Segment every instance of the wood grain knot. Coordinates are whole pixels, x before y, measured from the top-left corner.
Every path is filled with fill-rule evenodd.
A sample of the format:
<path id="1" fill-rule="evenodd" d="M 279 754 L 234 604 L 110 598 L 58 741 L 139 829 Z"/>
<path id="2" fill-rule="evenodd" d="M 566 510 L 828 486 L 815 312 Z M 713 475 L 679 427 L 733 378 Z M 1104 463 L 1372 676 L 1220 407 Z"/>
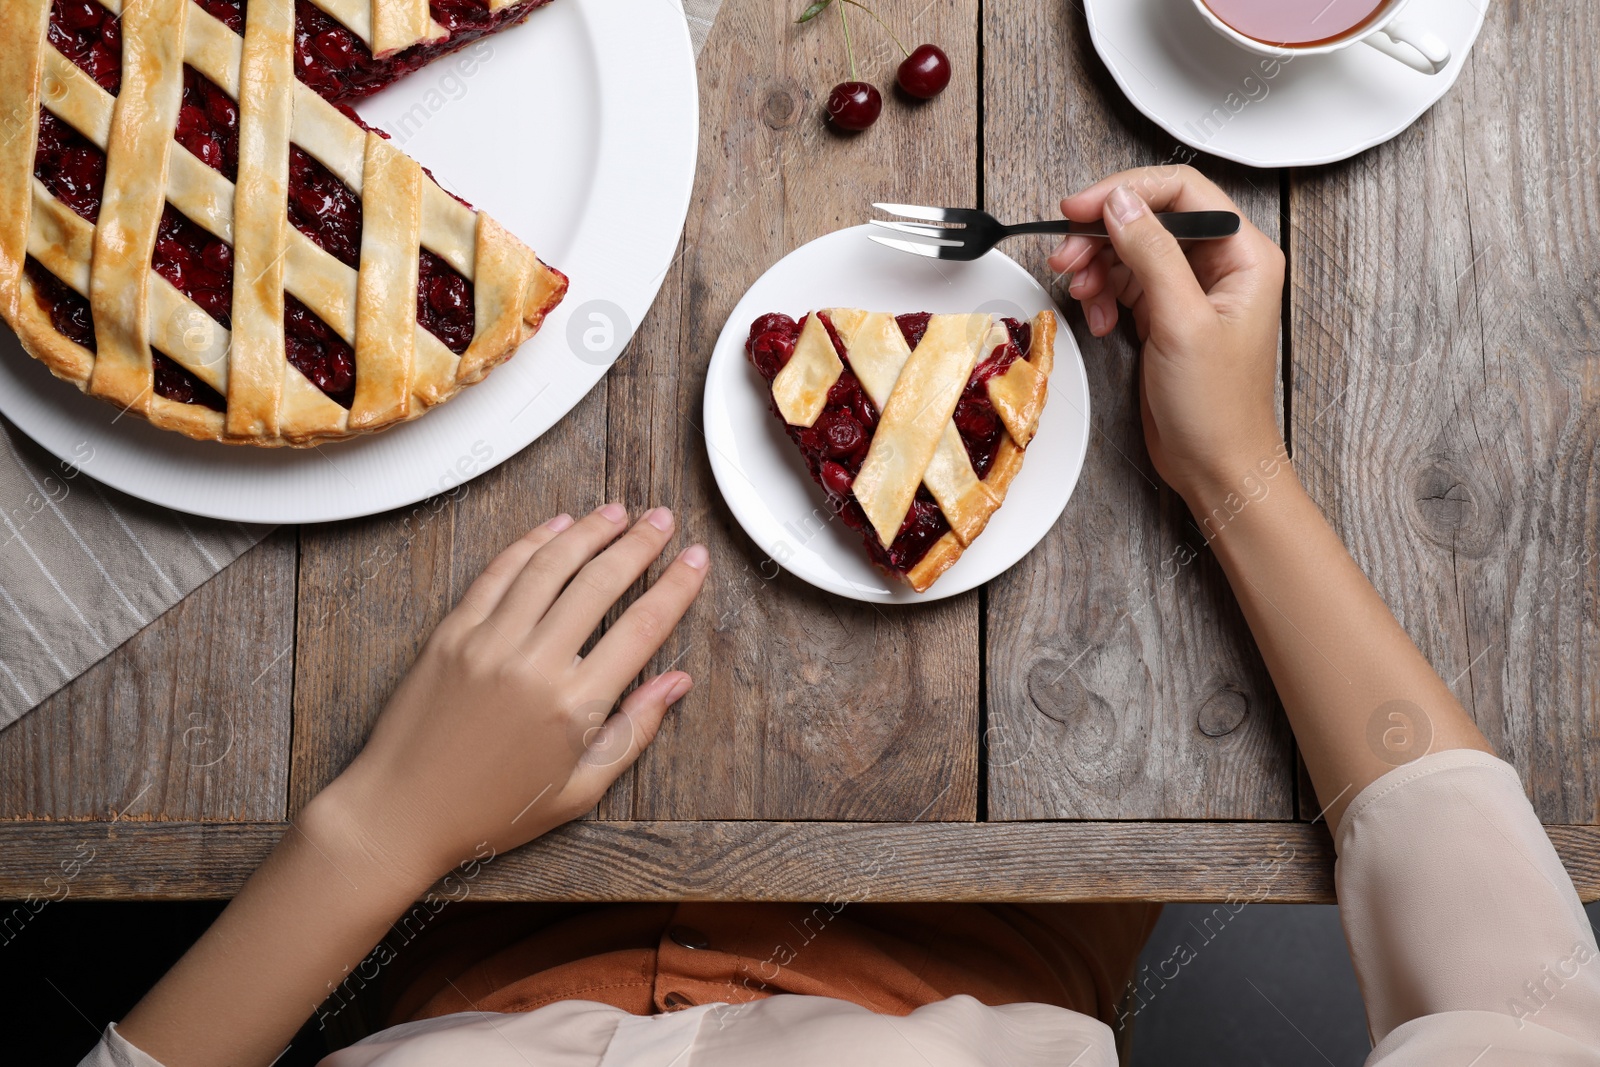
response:
<path id="1" fill-rule="evenodd" d="M 800 116 L 803 94 L 795 86 L 780 84 L 769 89 L 763 98 L 761 108 L 762 121 L 769 127 L 775 130 L 784 129 L 794 124 Z"/>
<path id="2" fill-rule="evenodd" d="M 1052 658 L 1036 662 L 1029 671 L 1027 685 L 1030 702 L 1046 717 L 1064 726 L 1072 726 L 1083 718 L 1089 708 L 1089 695 L 1076 673 L 1071 670 L 1067 661 Z"/>
<path id="3" fill-rule="evenodd" d="M 1492 549 L 1500 522 L 1494 521 L 1494 508 L 1486 505 L 1483 493 L 1472 485 L 1471 480 L 1449 462 L 1436 459 L 1427 463 L 1413 478 L 1411 495 L 1418 532 L 1429 540 L 1456 553 L 1472 557 L 1484 555 Z"/>
<path id="4" fill-rule="evenodd" d="M 1237 729 L 1247 716 L 1249 709 L 1249 700 L 1242 690 L 1233 684 L 1225 684 L 1214 692 L 1203 702 L 1197 714 L 1197 725 L 1201 732 L 1210 738 L 1223 737 Z"/>

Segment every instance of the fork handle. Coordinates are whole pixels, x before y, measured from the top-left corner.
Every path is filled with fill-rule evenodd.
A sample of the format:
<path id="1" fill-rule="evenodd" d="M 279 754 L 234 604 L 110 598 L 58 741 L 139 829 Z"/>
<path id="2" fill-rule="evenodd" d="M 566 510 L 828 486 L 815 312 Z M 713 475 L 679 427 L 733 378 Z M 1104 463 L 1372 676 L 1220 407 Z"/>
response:
<path id="1" fill-rule="evenodd" d="M 1239 215 L 1228 211 L 1155 212 L 1155 218 L 1176 238 L 1182 240 L 1216 239 L 1231 236 L 1239 231 L 1241 223 Z M 1057 234 L 1104 238 L 1108 236 L 1103 223 L 1086 223 L 1067 220 L 1048 220 L 1043 221 L 1006 226 L 1004 236 L 1008 237 L 1024 234 Z"/>

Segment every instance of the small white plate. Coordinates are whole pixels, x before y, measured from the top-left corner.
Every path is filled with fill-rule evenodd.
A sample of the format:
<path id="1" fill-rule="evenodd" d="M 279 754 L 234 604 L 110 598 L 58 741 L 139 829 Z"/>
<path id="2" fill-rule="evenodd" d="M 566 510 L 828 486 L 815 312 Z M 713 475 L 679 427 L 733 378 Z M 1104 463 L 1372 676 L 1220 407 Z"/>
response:
<path id="1" fill-rule="evenodd" d="M 1270 59 L 1239 48 L 1210 27 L 1190 0 L 1086 0 L 1085 11 L 1094 46 L 1124 93 L 1139 110 L 1180 141 L 1196 149 L 1251 166 L 1270 168 L 1324 164 L 1346 158 L 1397 136 L 1453 86 L 1481 29 L 1489 0 L 1412 0 L 1403 17 L 1434 32 L 1449 45 L 1453 57 L 1446 69 L 1435 75 L 1422 74 L 1360 42 L 1333 54 L 1298 57 L 1274 68 Z"/>
<path id="2" fill-rule="evenodd" d="M 550 428 L 601 379 L 649 308 L 673 258 L 692 190 L 698 137 L 697 79 L 687 23 L 679 0 L 623 4 L 600 0 L 558 0 L 519 26 L 476 43 L 401 80 L 359 107 L 362 117 L 392 134 L 395 144 L 432 170 L 442 184 L 490 214 L 571 279 L 570 291 L 536 337 L 489 377 L 422 418 L 372 436 L 308 449 L 262 449 L 192 441 L 82 394 L 23 353 L 13 333 L 0 326 L 0 412 L 51 453 L 117 489 L 162 506 L 214 518 L 267 523 L 321 522 L 383 512 L 447 491 L 507 460 Z"/>
<path id="3" fill-rule="evenodd" d="M 766 272 L 739 301 L 719 337 L 708 368 L 704 405 L 704 429 L 713 475 L 736 520 L 769 560 L 823 590 L 858 600 L 882 603 L 922 603 L 966 592 L 1008 569 L 1043 539 L 1067 505 L 1086 455 L 1089 435 L 1089 396 L 1085 369 L 1071 330 L 1061 321 L 1046 406 L 1023 467 L 987 528 L 951 569 L 923 595 L 885 577 L 871 565 L 858 534 L 836 519 L 800 454 L 768 407 L 769 388 L 743 352 L 750 325 L 761 313 L 782 312 L 796 317 L 822 307 L 858 307 L 881 311 L 950 313 L 982 311 L 1029 320 L 1042 310 L 1057 308 L 1047 292 L 1022 266 L 996 250 L 970 263 L 948 263 L 914 257 L 867 241 L 868 225 L 833 232 L 796 249 Z"/>

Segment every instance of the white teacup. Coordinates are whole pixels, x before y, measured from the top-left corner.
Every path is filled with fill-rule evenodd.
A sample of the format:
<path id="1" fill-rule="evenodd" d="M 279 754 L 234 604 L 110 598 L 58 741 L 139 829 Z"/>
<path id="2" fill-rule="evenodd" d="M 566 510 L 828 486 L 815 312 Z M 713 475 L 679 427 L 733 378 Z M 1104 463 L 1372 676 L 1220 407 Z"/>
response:
<path id="1" fill-rule="evenodd" d="M 1445 69 L 1451 58 L 1450 48 L 1440 37 L 1420 25 L 1398 18 L 1410 0 L 1392 0 L 1374 17 L 1344 35 L 1315 44 L 1278 46 L 1254 39 L 1236 30 L 1221 19 L 1201 0 L 1193 0 L 1194 5 L 1215 30 L 1239 46 L 1259 54 L 1281 58 L 1330 53 L 1358 43 L 1364 43 L 1422 73 L 1435 75 Z"/>

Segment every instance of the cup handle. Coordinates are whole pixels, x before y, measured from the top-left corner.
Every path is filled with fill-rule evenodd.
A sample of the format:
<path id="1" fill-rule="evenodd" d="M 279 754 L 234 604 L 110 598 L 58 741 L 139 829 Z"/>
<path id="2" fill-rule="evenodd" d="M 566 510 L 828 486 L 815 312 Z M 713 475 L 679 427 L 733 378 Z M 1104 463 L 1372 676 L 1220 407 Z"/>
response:
<path id="1" fill-rule="evenodd" d="M 1445 69 L 1451 58 L 1451 51 L 1444 41 L 1435 34 L 1414 23 L 1397 20 L 1366 37 L 1365 42 L 1378 50 L 1424 74 L 1436 74 Z"/>

